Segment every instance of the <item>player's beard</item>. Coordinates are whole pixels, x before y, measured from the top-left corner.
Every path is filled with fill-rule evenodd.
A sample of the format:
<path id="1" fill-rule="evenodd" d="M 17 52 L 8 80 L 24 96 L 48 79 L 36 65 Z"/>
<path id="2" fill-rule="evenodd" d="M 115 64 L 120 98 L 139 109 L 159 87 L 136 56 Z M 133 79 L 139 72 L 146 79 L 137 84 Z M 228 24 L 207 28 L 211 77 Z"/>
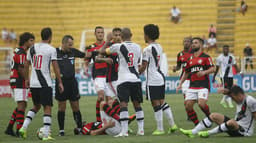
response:
<path id="1" fill-rule="evenodd" d="M 191 49 L 191 53 L 194 53 L 200 50 L 200 47 L 196 47 L 198 48 L 193 48 Z"/>

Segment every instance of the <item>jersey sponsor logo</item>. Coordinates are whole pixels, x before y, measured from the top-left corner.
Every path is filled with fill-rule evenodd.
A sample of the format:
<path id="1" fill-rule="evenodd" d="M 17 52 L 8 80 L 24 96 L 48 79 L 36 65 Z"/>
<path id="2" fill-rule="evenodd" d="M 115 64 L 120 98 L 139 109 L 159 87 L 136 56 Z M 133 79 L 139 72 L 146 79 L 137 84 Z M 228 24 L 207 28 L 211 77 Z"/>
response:
<path id="1" fill-rule="evenodd" d="M 191 69 L 192 74 L 194 72 L 203 71 L 203 67 L 194 67 L 192 68 Z"/>

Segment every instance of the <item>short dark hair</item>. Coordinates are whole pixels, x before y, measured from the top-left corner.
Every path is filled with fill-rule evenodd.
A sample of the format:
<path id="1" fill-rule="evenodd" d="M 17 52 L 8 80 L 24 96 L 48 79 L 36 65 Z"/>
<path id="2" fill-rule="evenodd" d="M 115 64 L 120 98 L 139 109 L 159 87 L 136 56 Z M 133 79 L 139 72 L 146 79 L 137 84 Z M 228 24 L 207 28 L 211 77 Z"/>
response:
<path id="1" fill-rule="evenodd" d="M 112 32 L 120 31 L 121 32 L 122 31 L 121 28 L 117 27 L 113 28 Z"/>
<path id="2" fill-rule="evenodd" d="M 103 29 L 103 30 L 105 29 L 101 26 L 96 26 L 95 29 L 95 33 L 97 29 Z"/>
<path id="3" fill-rule="evenodd" d="M 47 40 L 52 36 L 52 32 L 51 28 L 47 27 L 45 28 L 43 28 L 41 32 L 41 36 L 42 40 Z"/>
<path id="4" fill-rule="evenodd" d="M 242 88 L 236 85 L 233 85 L 230 90 L 230 94 L 238 95 L 239 94 L 244 94 L 244 92 Z"/>
<path id="5" fill-rule="evenodd" d="M 62 39 L 62 43 L 66 43 L 64 42 L 68 41 L 68 39 L 74 40 L 72 36 L 70 35 L 65 35 Z"/>
<path id="6" fill-rule="evenodd" d="M 148 24 L 144 26 L 144 34 L 148 36 L 151 40 L 155 40 L 158 39 L 160 34 L 158 26 L 154 24 Z"/>
<path id="7" fill-rule="evenodd" d="M 202 38 L 198 37 L 194 37 L 193 36 L 192 41 L 195 40 L 199 40 L 199 42 L 203 45 L 204 44 L 204 40 Z"/>
<path id="8" fill-rule="evenodd" d="M 228 49 L 229 47 L 229 45 L 223 45 L 223 48 L 227 47 Z"/>
<path id="9" fill-rule="evenodd" d="M 22 34 L 19 36 L 19 46 L 23 46 L 27 41 L 31 39 L 35 39 L 34 35 L 32 33 L 26 32 Z"/>

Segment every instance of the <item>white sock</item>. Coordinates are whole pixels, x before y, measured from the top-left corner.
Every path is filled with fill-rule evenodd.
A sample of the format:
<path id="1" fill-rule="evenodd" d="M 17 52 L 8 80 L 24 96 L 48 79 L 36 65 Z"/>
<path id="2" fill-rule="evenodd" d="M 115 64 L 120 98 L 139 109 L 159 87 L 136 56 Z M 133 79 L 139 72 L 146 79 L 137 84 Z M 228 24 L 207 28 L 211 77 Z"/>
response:
<path id="1" fill-rule="evenodd" d="M 205 118 L 193 129 L 192 128 L 192 133 L 195 134 L 196 134 L 200 131 L 206 128 L 210 128 L 212 124 L 212 121 L 207 117 Z"/>
<path id="2" fill-rule="evenodd" d="M 173 127 L 171 126 L 175 125 L 174 119 L 171 108 L 167 103 L 165 103 L 162 105 L 162 109 L 168 120 L 170 126 Z"/>
<path id="3" fill-rule="evenodd" d="M 49 135 L 51 124 L 52 120 L 51 119 L 51 115 L 45 115 L 43 116 L 44 130 L 44 137 L 48 137 Z"/>
<path id="4" fill-rule="evenodd" d="M 136 111 L 136 116 L 138 127 L 138 131 L 144 131 L 144 113 L 142 109 L 143 108 L 137 108 L 135 109 Z"/>
<path id="5" fill-rule="evenodd" d="M 22 127 L 25 129 L 27 129 L 29 125 L 34 117 L 36 113 L 37 112 L 35 112 L 32 110 L 30 110 L 27 114 L 27 115 L 24 122 Z"/>
<path id="6" fill-rule="evenodd" d="M 120 120 L 122 129 L 121 133 L 123 134 L 127 134 L 128 132 L 128 126 L 129 114 L 127 108 L 120 109 L 122 110 L 120 113 Z"/>
<path id="7" fill-rule="evenodd" d="M 217 133 L 224 132 L 228 131 L 228 129 L 226 125 L 226 123 L 222 123 L 222 124 L 208 131 L 209 135 L 216 134 Z"/>
<path id="8" fill-rule="evenodd" d="M 155 106 L 154 108 L 155 112 L 154 112 L 156 123 L 157 121 L 157 130 L 162 131 L 164 131 L 163 126 L 163 113 L 161 109 L 161 106 L 160 106 L 156 108 L 158 108 L 159 109 L 155 109 Z M 157 110 L 159 111 L 156 111 Z"/>

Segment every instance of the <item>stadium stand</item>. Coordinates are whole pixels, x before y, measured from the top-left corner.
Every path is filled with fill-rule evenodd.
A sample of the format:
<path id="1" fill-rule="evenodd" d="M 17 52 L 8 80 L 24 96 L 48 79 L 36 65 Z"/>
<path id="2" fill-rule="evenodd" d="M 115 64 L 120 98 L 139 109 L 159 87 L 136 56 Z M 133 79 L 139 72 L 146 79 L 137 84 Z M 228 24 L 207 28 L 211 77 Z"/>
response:
<path id="1" fill-rule="evenodd" d="M 101 25 L 108 28 L 112 28 L 116 26 L 123 27 L 131 27 L 133 34 L 133 40 L 145 47 L 143 36 L 143 26 L 148 23 L 154 23 L 159 25 L 161 34 L 159 41 L 162 45 L 169 58 L 176 58 L 177 52 L 182 50 L 182 39 L 187 36 L 198 36 L 207 35 L 207 30 L 210 24 L 217 25 L 217 38 L 220 46 L 226 43 L 231 45 L 234 49 L 235 54 L 240 54 L 245 44 L 250 43 L 252 47 L 256 47 L 256 41 L 254 40 L 256 27 L 255 28 L 256 20 L 254 17 L 256 1 L 252 0 L 246 0 L 250 8 L 244 17 L 240 13 L 234 12 L 240 3 L 234 0 L 168 0 L 160 0 L 156 1 L 152 0 L 128 0 L 130 1 L 122 0 L 88 0 L 84 1 L 80 0 L 39 0 L 35 1 L 31 0 L 16 0 L 6 1 L 0 0 L 0 27 L 13 28 L 19 34 L 25 31 L 30 31 L 34 33 L 36 37 L 36 41 L 40 41 L 40 28 L 47 26 L 53 28 L 53 46 L 59 46 L 63 34 L 71 34 L 75 39 L 75 46 L 79 47 L 81 32 L 85 29 L 93 29 L 97 25 Z M 181 11 L 182 19 L 180 23 L 176 24 L 171 23 L 169 19 L 169 12 L 173 5 L 179 7 Z M 95 39 L 88 39 L 87 43 L 92 43 Z M 215 56 L 215 52 L 210 51 L 210 56 Z M 168 65 L 174 65 L 173 61 Z M 4 44 L 1 40 L 0 45 Z M 231 11 L 229 14 L 227 11 Z"/>

